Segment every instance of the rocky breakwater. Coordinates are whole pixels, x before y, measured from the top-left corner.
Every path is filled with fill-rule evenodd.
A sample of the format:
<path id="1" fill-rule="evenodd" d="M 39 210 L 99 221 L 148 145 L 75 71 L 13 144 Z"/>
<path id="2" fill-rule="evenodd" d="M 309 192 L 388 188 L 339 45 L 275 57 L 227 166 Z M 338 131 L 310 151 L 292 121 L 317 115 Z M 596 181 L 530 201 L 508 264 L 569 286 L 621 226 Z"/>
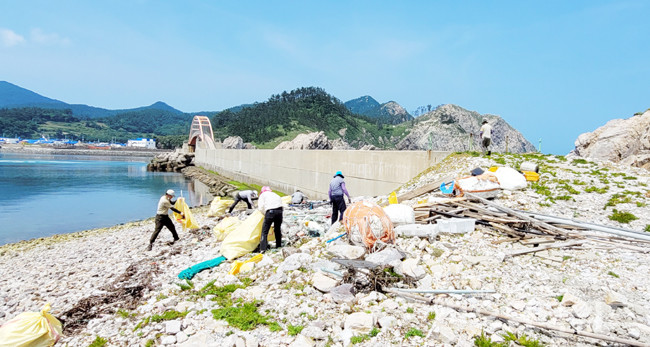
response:
<path id="1" fill-rule="evenodd" d="M 155 156 L 147 166 L 147 171 L 161 171 L 172 172 L 174 171 L 179 172 L 183 169 L 189 166 L 193 166 L 195 164 L 193 162 L 195 154 L 193 153 L 188 153 L 178 150 L 174 151 L 165 153 Z"/>
<path id="2" fill-rule="evenodd" d="M 146 168 L 151 171 L 182 172 L 186 177 L 198 180 L 210 188 L 210 193 L 214 196 L 227 196 L 238 188 L 229 183 L 229 179 L 207 170 L 194 165 L 194 160 L 195 154 L 176 150 L 177 151 L 161 154 L 153 158 Z"/>

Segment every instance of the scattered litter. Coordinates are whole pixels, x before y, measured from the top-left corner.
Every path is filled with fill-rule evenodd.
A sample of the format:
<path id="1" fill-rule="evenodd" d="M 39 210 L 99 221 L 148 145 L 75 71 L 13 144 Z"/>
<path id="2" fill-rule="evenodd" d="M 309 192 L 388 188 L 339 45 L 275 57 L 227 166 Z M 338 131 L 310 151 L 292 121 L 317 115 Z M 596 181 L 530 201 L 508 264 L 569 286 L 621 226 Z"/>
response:
<path id="1" fill-rule="evenodd" d="M 395 236 L 392 223 L 382 208 L 376 204 L 372 202 L 364 200 L 353 203 L 345 211 L 342 222 L 346 229 L 349 241 L 354 244 L 364 245 L 370 252 L 377 250 L 378 242 L 385 244 L 391 244 L 395 242 Z"/>
<path id="2" fill-rule="evenodd" d="M 200 263 L 192 266 L 186 269 L 181 271 L 178 276 L 179 279 L 184 279 L 191 280 L 195 275 L 204 270 L 207 269 L 218 266 L 227 259 L 223 256 L 219 256 L 219 257 L 206 261 Z"/>

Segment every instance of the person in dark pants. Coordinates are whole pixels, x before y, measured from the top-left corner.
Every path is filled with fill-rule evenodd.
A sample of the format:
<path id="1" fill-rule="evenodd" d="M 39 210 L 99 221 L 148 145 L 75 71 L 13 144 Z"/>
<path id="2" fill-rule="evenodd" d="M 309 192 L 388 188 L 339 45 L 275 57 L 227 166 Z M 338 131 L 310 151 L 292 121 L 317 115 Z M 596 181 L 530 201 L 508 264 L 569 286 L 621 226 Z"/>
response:
<path id="1" fill-rule="evenodd" d="M 264 186 L 261 190 L 258 202 L 258 209 L 264 213 L 264 219 L 261 233 L 260 248 L 260 253 L 264 253 L 268 248 L 268 234 L 272 223 L 273 224 L 276 243 L 276 248 L 280 248 L 282 235 L 281 232 L 281 226 L 283 218 L 283 212 L 282 201 L 279 195 L 271 191 L 270 187 Z"/>
<path id="2" fill-rule="evenodd" d="M 166 194 L 161 197 L 158 204 L 156 217 L 155 218 L 155 229 L 153 234 L 151 235 L 150 242 L 146 250 L 151 252 L 153 244 L 163 227 L 164 226 L 168 228 L 171 231 L 173 238 L 172 244 L 179 239 L 179 238 L 176 232 L 174 224 L 168 214 L 168 209 L 181 215 L 182 219 L 185 217 L 183 213 L 173 207 L 174 201 L 170 200 L 174 197 L 175 193 L 172 189 L 166 191 Z"/>
<path id="3" fill-rule="evenodd" d="M 337 220 L 341 220 L 346 209 L 346 205 L 344 195 L 348 197 L 348 201 L 351 202 L 350 196 L 346 188 L 343 175 L 341 171 L 337 171 L 330 183 L 328 195 L 332 204 L 332 212 L 331 221 L 333 225 Z"/>
<path id="4" fill-rule="evenodd" d="M 235 192 L 234 197 L 234 202 L 230 207 L 228 213 L 232 213 L 233 210 L 237 204 L 241 201 L 245 201 L 248 209 L 252 209 L 253 207 L 253 202 L 252 200 L 257 198 L 257 192 L 253 190 L 247 190 L 243 191 Z"/>

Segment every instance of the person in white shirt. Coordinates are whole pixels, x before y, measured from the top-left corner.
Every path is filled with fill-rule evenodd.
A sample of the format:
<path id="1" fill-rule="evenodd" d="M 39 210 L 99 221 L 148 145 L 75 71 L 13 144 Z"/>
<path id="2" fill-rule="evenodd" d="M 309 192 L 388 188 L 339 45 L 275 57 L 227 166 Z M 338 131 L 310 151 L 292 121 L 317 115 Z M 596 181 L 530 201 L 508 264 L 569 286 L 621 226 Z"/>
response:
<path id="1" fill-rule="evenodd" d="M 260 248 L 260 253 L 264 253 L 268 247 L 268 243 L 267 239 L 271 224 L 273 223 L 276 242 L 276 248 L 281 248 L 281 226 L 283 218 L 283 214 L 282 201 L 279 195 L 271 191 L 270 187 L 263 186 L 258 201 L 258 208 L 264 215 L 264 219 L 261 233 Z"/>
<path id="2" fill-rule="evenodd" d="M 150 239 L 150 242 L 146 250 L 151 252 L 153 244 L 163 227 L 164 225 L 171 231 L 173 238 L 172 244 L 179 239 L 179 238 L 176 232 L 174 224 L 168 214 L 168 209 L 179 214 L 184 218 L 184 214 L 180 211 L 173 207 L 174 201 L 170 200 L 174 197 L 175 193 L 173 190 L 169 189 L 160 199 L 157 208 L 157 213 L 155 219 L 155 229 Z"/>
<path id="3" fill-rule="evenodd" d="M 491 137 L 492 127 L 489 125 L 487 120 L 483 120 L 482 125 L 480 129 L 480 134 L 483 154 L 486 154 L 485 153 L 487 149 L 487 154 L 488 156 L 492 153 L 489 149 L 491 142 Z"/>

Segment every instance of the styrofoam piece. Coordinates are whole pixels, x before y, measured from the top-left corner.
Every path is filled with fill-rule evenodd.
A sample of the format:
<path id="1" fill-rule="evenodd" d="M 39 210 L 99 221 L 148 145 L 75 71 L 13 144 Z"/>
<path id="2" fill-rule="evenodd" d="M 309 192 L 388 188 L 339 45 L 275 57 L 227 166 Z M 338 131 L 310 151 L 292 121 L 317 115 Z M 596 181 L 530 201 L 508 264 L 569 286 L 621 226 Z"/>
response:
<path id="1" fill-rule="evenodd" d="M 436 229 L 439 233 L 444 234 L 463 234 L 474 231 L 476 219 L 470 218 L 451 218 L 447 219 L 438 220 L 436 224 Z"/>
<path id="2" fill-rule="evenodd" d="M 408 224 L 404 225 L 399 225 L 394 228 L 395 233 L 397 236 L 410 237 L 435 237 L 438 233 L 437 228 L 435 224 Z"/>

